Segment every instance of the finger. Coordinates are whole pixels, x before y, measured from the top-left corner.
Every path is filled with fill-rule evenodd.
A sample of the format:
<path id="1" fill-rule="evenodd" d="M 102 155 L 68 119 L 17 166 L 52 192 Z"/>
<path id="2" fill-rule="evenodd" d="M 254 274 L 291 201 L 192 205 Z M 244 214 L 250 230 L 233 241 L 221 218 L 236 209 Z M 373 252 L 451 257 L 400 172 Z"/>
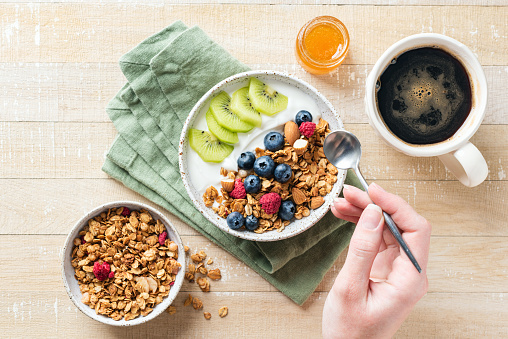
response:
<path id="1" fill-rule="evenodd" d="M 379 249 L 382 239 L 382 233 L 384 220 L 382 216 L 382 212 L 380 208 L 373 204 L 369 204 L 364 211 L 356 227 L 350 242 L 348 253 L 345 263 L 340 273 L 341 279 L 350 293 L 360 298 L 365 297 L 369 289 L 369 279 L 372 266 Z"/>
<path id="2" fill-rule="evenodd" d="M 376 184 L 371 184 L 369 188 L 369 193 L 372 200 L 391 216 L 395 223 L 403 232 L 403 237 L 411 251 L 414 255 L 423 270 L 427 265 L 430 242 L 431 227 L 429 222 L 415 211 L 408 203 L 401 198 L 397 196 L 384 191 L 381 187 Z M 409 260 L 404 253 L 403 258 Z"/>
<path id="3" fill-rule="evenodd" d="M 359 217 L 353 217 L 346 215 L 343 214 L 337 211 L 333 203 L 331 206 L 331 211 L 337 218 L 345 220 L 350 222 L 357 223 L 359 219 Z"/>
<path id="4" fill-rule="evenodd" d="M 360 189 L 353 186 L 348 185 L 344 185 L 343 190 L 343 194 L 345 199 L 352 204 L 362 209 L 365 209 L 368 204 L 372 203 L 371 199 L 370 199 L 368 194 Z"/>
<path id="5" fill-rule="evenodd" d="M 350 203 L 344 198 L 335 198 L 333 204 L 336 210 L 342 214 L 345 215 L 356 217 L 360 217 L 363 211 L 363 208 L 360 208 Z"/>

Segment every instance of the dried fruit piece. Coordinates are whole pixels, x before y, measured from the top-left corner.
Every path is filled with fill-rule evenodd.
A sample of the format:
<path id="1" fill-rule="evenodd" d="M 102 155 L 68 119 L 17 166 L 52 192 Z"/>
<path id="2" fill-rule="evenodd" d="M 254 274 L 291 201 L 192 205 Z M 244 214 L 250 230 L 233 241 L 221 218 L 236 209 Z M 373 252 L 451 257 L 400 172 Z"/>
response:
<path id="1" fill-rule="evenodd" d="M 233 191 L 231 191 L 230 196 L 231 197 L 235 199 L 243 199 L 246 197 L 246 193 L 244 185 L 241 179 L 236 179 L 235 182 Z"/>
<path id="2" fill-rule="evenodd" d="M 268 214 L 272 214 L 276 213 L 279 209 L 281 202 L 281 197 L 276 193 L 271 192 L 273 193 L 268 193 L 262 196 L 260 200 L 258 201 L 262 204 L 262 209 Z"/>
<path id="3" fill-rule="evenodd" d="M 107 262 L 100 263 L 98 260 L 96 263 L 95 261 L 93 268 L 93 272 L 95 276 L 99 281 L 103 281 L 109 278 L 110 267 Z"/>
<path id="4" fill-rule="evenodd" d="M 165 243 L 165 241 L 167 237 L 167 232 L 165 231 L 163 232 L 159 235 L 158 240 L 159 244 L 163 246 Z"/>
<path id="5" fill-rule="evenodd" d="M 129 208 L 125 207 L 123 207 L 121 213 L 122 216 L 127 216 L 131 213 L 130 212 Z"/>
<path id="6" fill-rule="evenodd" d="M 303 135 L 308 138 L 310 138 L 314 133 L 316 126 L 316 124 L 312 122 L 304 122 L 300 125 L 299 129 L 302 135 Z"/>

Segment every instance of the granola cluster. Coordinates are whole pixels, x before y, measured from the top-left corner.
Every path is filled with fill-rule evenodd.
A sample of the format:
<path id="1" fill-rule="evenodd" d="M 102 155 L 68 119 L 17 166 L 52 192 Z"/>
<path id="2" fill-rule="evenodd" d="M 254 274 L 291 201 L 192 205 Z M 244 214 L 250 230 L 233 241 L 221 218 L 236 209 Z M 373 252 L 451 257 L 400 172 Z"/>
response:
<path id="1" fill-rule="evenodd" d="M 189 263 L 185 276 L 186 280 L 191 283 L 196 282 L 197 284 L 203 292 L 210 292 L 210 282 L 207 278 L 214 280 L 220 280 L 222 277 L 220 269 L 216 268 L 213 269 L 206 267 L 214 263 L 212 258 L 208 257 L 205 264 L 205 259 L 207 258 L 207 254 L 202 250 L 190 256 L 192 263 Z M 195 310 L 203 309 L 203 303 L 200 299 L 189 294 L 184 302 L 184 306 L 192 305 Z M 228 312 L 228 308 L 226 306 L 219 308 L 219 317 L 225 317 Z M 176 314 L 176 306 L 170 305 L 166 311 L 171 315 Z M 211 318 L 211 314 L 205 311 L 204 314 L 205 319 L 209 320 Z M 185 252 L 189 251 L 189 247 L 185 246 Z"/>
<path id="2" fill-rule="evenodd" d="M 295 203 L 296 209 L 294 219 L 301 219 L 310 215 L 310 210 L 319 208 L 324 202 L 324 196 L 330 193 L 337 179 L 338 170 L 327 160 L 323 150 L 324 139 L 330 132 L 327 120 L 321 119 L 310 137 L 298 134 L 298 138 L 294 140 L 288 133 L 284 136 L 285 142 L 283 149 L 273 152 L 259 148 L 255 150 L 257 158 L 264 156 L 270 156 L 276 164 L 284 163 L 290 166 L 292 170 L 292 177 L 287 183 L 281 183 L 272 178 L 261 178 L 261 190 L 255 194 L 248 194 L 242 199 L 234 199 L 224 187 L 220 187 L 220 195 L 216 188 L 212 186 L 208 187 L 203 195 L 203 200 L 206 206 L 212 208 L 215 213 L 225 219 L 231 212 L 239 212 L 245 217 L 253 214 L 259 221 L 259 227 L 253 231 L 258 234 L 273 230 L 281 231 L 290 224 L 290 220 L 282 220 L 277 213 L 268 214 L 262 209 L 261 198 L 268 193 L 277 193 L 283 201 L 289 199 Z M 245 170 L 231 171 L 221 168 L 220 175 L 235 180 L 239 178 L 243 181 L 249 173 Z"/>
<path id="3" fill-rule="evenodd" d="M 145 316 L 168 295 L 181 266 L 177 261 L 178 257 L 178 245 L 169 239 L 164 224 L 159 220 L 154 220 L 146 210 L 130 211 L 126 208 L 120 207 L 102 213 L 88 221 L 88 225 L 79 233 L 79 238 L 74 239 L 74 246 L 72 254 L 72 262 L 82 295 L 82 302 L 95 310 L 97 314 L 101 314 L 116 320 L 132 320 L 140 315 Z"/>

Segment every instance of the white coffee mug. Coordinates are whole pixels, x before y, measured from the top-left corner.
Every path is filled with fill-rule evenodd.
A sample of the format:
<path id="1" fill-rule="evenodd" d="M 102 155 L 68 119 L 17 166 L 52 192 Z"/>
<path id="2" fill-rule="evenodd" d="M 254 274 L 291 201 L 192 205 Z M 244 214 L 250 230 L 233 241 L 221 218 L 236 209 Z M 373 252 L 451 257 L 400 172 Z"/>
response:
<path id="1" fill-rule="evenodd" d="M 366 111 L 371 125 L 382 139 L 396 149 L 410 156 L 425 157 L 438 156 L 448 170 L 454 174 L 460 182 L 469 187 L 477 186 L 485 180 L 488 174 L 488 168 L 485 160 L 480 152 L 469 140 L 478 129 L 484 117 L 487 100 L 487 84 L 483 70 L 479 62 L 470 49 L 458 41 L 443 35 L 431 33 L 411 35 L 397 42 L 387 49 L 375 64 L 366 81 L 366 94 L 365 99 Z M 423 47 L 432 47 L 444 50 L 461 62 L 469 75 L 472 89 L 472 108 L 466 120 L 453 136 L 441 142 L 421 145 L 410 144 L 400 139 L 389 130 L 379 112 L 376 97 L 376 84 L 384 70 L 389 66 L 392 60 L 407 51 Z"/>

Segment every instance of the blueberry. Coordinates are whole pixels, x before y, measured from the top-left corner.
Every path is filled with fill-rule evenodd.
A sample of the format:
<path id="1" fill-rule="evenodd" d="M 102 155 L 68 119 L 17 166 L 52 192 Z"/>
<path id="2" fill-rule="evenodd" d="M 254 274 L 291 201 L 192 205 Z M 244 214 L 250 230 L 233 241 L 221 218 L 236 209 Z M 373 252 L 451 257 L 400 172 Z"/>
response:
<path id="1" fill-rule="evenodd" d="M 244 219 L 243 215 L 238 212 L 231 212 L 227 217 L 227 224 L 231 229 L 236 230 L 243 226 L 245 222 L 245 217 Z"/>
<path id="2" fill-rule="evenodd" d="M 274 176 L 277 181 L 281 183 L 285 183 L 290 179 L 292 175 L 292 171 L 290 166 L 286 164 L 278 164 L 274 171 Z"/>
<path id="3" fill-rule="evenodd" d="M 283 220 L 290 220 L 294 216 L 296 208 L 295 209 L 295 204 L 290 200 L 286 200 L 281 203 L 281 205 L 279 211 L 279 217 Z"/>
<path id="4" fill-rule="evenodd" d="M 275 166 L 274 162 L 270 156 L 264 156 L 257 158 L 254 164 L 254 172 L 259 176 L 263 177 L 268 178 L 272 176 L 275 168 Z"/>
<path id="5" fill-rule="evenodd" d="M 313 117 L 312 116 L 309 112 L 305 110 L 301 110 L 296 114 L 295 121 L 299 127 L 303 122 L 312 122 Z"/>
<path id="6" fill-rule="evenodd" d="M 250 215 L 246 217 L 245 228 L 248 230 L 253 231 L 258 228 L 259 223 L 257 218 L 255 216 L 251 215 Z"/>
<path id="7" fill-rule="evenodd" d="M 261 181 L 259 177 L 255 175 L 250 175 L 248 176 L 247 176 L 244 182 L 244 186 L 246 193 L 251 193 L 249 194 L 257 193 L 259 190 L 261 186 Z"/>
<path id="8" fill-rule="evenodd" d="M 254 162 L 256 158 L 253 152 L 242 152 L 240 156 L 237 161 L 238 167 L 241 169 L 249 170 L 253 168 Z"/>
<path id="9" fill-rule="evenodd" d="M 275 132 L 270 132 L 265 136 L 264 141 L 265 148 L 270 151 L 274 152 L 280 150 L 284 147 L 284 138 L 281 133 Z"/>

